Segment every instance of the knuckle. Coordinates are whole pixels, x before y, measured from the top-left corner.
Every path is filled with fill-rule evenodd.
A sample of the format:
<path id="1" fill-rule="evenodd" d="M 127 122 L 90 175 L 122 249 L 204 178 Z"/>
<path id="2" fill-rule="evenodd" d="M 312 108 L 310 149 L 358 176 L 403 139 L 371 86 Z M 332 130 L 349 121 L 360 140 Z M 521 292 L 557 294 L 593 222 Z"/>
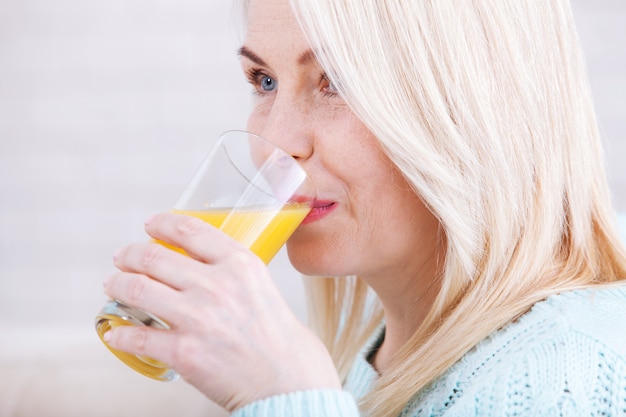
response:
<path id="1" fill-rule="evenodd" d="M 159 262 L 162 257 L 164 252 L 163 248 L 160 245 L 150 244 L 144 251 L 141 258 L 141 264 L 144 268 L 148 268 L 152 267 Z"/>
<path id="2" fill-rule="evenodd" d="M 136 277 L 130 280 L 128 284 L 128 302 L 132 304 L 136 304 L 141 301 L 145 293 L 146 284 L 145 280 L 140 277 Z"/>
<path id="3" fill-rule="evenodd" d="M 176 365 L 177 370 L 183 375 L 192 372 L 198 362 L 200 353 L 203 349 L 199 349 L 198 344 L 190 337 L 180 337 L 172 353 L 172 360 Z"/>
<path id="4" fill-rule="evenodd" d="M 251 254 L 241 250 L 235 250 L 228 254 L 226 261 L 230 265 L 245 267 L 249 267 L 255 264 L 255 260 L 256 256 L 252 256 Z"/>
<path id="5" fill-rule="evenodd" d="M 183 216 L 180 220 L 176 225 L 176 231 L 179 235 L 184 236 L 188 236 L 197 234 L 200 228 L 201 222 L 197 219 L 193 217 L 189 216 Z"/>
<path id="6" fill-rule="evenodd" d="M 231 267 L 233 271 L 236 271 L 242 278 L 247 277 L 252 277 L 260 274 L 258 273 L 266 266 L 260 258 L 247 251 L 240 250 L 231 252 L 226 261 Z"/>
<path id="7" fill-rule="evenodd" d="M 147 334 L 147 329 L 140 327 L 134 327 L 131 333 L 129 341 L 133 351 L 139 354 L 144 354 L 146 350 Z"/>

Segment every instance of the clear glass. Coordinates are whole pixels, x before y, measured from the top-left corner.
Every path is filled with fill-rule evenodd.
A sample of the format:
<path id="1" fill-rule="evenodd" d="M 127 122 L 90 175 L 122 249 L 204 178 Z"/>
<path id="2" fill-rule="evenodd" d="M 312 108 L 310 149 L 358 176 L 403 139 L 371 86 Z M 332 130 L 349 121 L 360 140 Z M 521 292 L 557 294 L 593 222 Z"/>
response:
<path id="1" fill-rule="evenodd" d="M 288 154 L 262 137 L 243 131 L 229 131 L 222 134 L 197 171 L 174 206 L 172 212 L 197 217 L 217 227 L 247 247 L 268 264 L 309 212 L 316 196 L 315 186 L 297 161 Z M 128 305 L 119 300 L 109 300 L 97 315 L 95 324 L 98 335 L 112 353 L 134 370 L 148 377 L 163 381 L 175 380 L 178 376 L 168 365 L 148 357 L 129 354 L 112 348 L 102 340 L 103 335 L 115 326 L 140 325 L 163 329 L 170 329 L 166 322 L 150 313 Z M 159 242 L 172 249 L 184 253 L 181 249 L 171 247 Z"/>

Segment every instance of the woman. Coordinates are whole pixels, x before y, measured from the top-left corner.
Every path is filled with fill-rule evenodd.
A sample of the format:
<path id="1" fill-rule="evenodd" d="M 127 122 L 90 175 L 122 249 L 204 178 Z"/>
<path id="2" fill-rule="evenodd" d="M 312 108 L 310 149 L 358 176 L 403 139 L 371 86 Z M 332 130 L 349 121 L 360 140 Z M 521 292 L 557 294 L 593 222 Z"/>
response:
<path id="1" fill-rule="evenodd" d="M 207 396 L 238 416 L 357 416 L 433 415 L 462 416 L 624 415 L 626 403 L 626 255 L 616 233 L 589 90 L 567 0 L 403 1 L 365 0 L 250 0 L 245 6 L 247 32 L 239 55 L 256 97 L 248 128 L 276 142 L 298 159 L 318 185 L 320 201 L 287 244 L 293 266 L 306 275 L 315 335 L 292 316 L 260 260 L 215 229 L 194 219 L 161 213 L 145 223 L 148 234 L 185 249 L 193 257 L 187 258 L 153 244 L 129 245 L 114 256 L 120 272 L 106 280 L 106 294 L 155 313 L 173 325 L 173 331 L 121 327 L 107 335 L 111 346 L 165 361 Z"/>

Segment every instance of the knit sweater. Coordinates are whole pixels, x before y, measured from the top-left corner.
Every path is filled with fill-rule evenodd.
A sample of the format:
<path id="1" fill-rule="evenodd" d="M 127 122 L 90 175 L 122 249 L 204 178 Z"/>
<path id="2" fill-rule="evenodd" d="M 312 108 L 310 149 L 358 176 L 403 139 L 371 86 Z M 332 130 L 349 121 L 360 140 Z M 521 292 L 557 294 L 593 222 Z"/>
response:
<path id="1" fill-rule="evenodd" d="M 518 320 L 495 332 L 475 346 L 441 376 L 415 395 L 401 413 L 402 417 L 442 416 L 449 417 L 513 417 L 531 417 L 626 416 L 626 285 L 617 288 L 573 291 L 553 296 L 534 305 L 532 309 Z M 358 417 L 357 400 L 371 390 L 378 374 L 366 359 L 371 349 L 371 343 L 358 356 L 342 390 L 311 390 L 273 396 L 247 405 L 234 412 L 231 417 Z"/>

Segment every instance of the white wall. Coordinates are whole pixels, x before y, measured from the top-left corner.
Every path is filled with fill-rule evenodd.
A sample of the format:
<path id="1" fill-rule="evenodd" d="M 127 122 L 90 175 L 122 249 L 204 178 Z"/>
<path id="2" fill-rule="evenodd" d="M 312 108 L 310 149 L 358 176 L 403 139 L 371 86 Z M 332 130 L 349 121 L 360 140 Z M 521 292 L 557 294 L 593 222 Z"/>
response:
<path id="1" fill-rule="evenodd" d="M 236 29 L 231 24 L 230 2 L 189 0 L 0 0 L 0 345 L 15 346 L 7 331 L 58 325 L 93 335 L 93 317 L 104 300 L 100 282 L 113 270 L 110 259 L 114 250 L 129 242 L 143 240 L 142 221 L 153 212 L 168 210 L 207 149 L 207 140 L 225 129 L 245 127 L 249 90 L 238 70 Z M 588 60 L 598 112 L 607 143 L 611 178 L 618 208 L 626 212 L 626 45 L 626 3 L 622 0 L 575 0 L 576 14 Z M 282 254 L 272 266 L 279 284 L 300 316 L 304 316 L 300 284 Z M 62 343 L 63 334 L 55 333 L 47 339 L 49 343 Z"/>
<path id="2" fill-rule="evenodd" d="M 626 212 L 626 48 L 626 2 L 622 0 L 572 0 L 572 2 L 582 44 L 585 52 L 601 130 L 605 140 L 606 156 L 609 166 L 609 179 L 613 189 L 616 206 L 621 212 Z"/>
<path id="3" fill-rule="evenodd" d="M 169 209 L 208 147 L 206 141 L 226 129 L 244 127 L 249 92 L 238 69 L 236 33 L 230 24 L 230 2 L 119 0 L 22 0 L 0 2 L 0 305 L 0 321 L 19 324 L 64 322 L 70 324 L 91 326 L 92 317 L 102 302 L 101 281 L 111 270 L 110 254 L 127 242 L 144 239 L 141 221 L 151 213 Z"/>

